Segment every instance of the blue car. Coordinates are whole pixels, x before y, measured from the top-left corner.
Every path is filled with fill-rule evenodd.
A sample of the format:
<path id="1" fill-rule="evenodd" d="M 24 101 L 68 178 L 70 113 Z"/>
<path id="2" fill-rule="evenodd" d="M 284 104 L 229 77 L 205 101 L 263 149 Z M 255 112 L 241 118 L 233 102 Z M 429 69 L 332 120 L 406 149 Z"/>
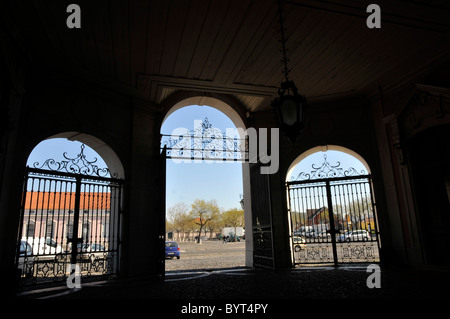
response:
<path id="1" fill-rule="evenodd" d="M 171 258 L 175 257 L 178 259 L 180 259 L 180 249 L 177 243 L 178 242 L 170 241 L 166 241 L 165 244 L 165 257 L 167 258 Z"/>

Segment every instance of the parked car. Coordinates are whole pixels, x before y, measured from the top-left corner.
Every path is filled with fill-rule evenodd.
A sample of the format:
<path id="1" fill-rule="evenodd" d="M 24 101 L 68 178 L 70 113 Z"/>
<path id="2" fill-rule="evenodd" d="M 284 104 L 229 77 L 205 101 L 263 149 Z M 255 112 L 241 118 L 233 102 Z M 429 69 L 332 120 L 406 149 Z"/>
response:
<path id="1" fill-rule="evenodd" d="M 304 235 L 308 238 L 318 238 L 319 234 L 319 232 L 315 230 L 313 230 L 309 232 L 304 233 L 306 234 Z"/>
<path id="2" fill-rule="evenodd" d="M 324 230 L 325 231 L 320 232 L 318 235 L 319 238 L 331 240 L 331 235 L 328 231 Z"/>
<path id="3" fill-rule="evenodd" d="M 293 239 L 294 251 L 297 252 L 301 251 L 301 250 L 306 248 L 306 243 L 304 238 L 298 236 L 294 236 Z"/>
<path id="4" fill-rule="evenodd" d="M 174 241 L 166 241 L 165 244 L 165 257 L 167 258 L 171 258 L 175 257 L 178 259 L 180 259 L 180 249 L 178 243 Z"/>
<path id="5" fill-rule="evenodd" d="M 99 244 L 78 243 L 77 246 L 78 258 L 81 260 L 89 260 L 93 261 L 96 259 L 100 259 L 104 258 L 107 254 L 107 251 L 105 251 L 104 246 L 100 244 Z"/>
<path id="6" fill-rule="evenodd" d="M 60 244 L 59 244 L 52 238 L 47 238 L 29 237 L 25 237 L 21 240 L 26 242 L 32 247 L 32 251 L 33 255 L 37 256 L 48 255 L 53 255 L 57 254 L 64 253 L 64 251 Z"/>
<path id="7" fill-rule="evenodd" d="M 94 243 L 95 244 L 82 243 L 84 244 L 78 243 L 77 246 L 77 251 L 80 252 L 104 252 L 105 250 L 103 245 Z"/>
<path id="8" fill-rule="evenodd" d="M 18 268 L 21 272 L 21 275 L 24 276 L 30 277 L 32 275 L 33 263 L 32 259 L 27 259 L 32 256 L 32 249 L 30 244 L 25 240 L 21 240 L 19 254 L 18 264 Z"/>
<path id="9" fill-rule="evenodd" d="M 93 252 L 104 252 L 105 250 L 104 246 L 103 245 L 94 243 L 90 245 L 90 251 Z"/>
<path id="10" fill-rule="evenodd" d="M 27 241 L 22 239 L 21 241 L 19 253 L 20 255 L 20 257 L 27 257 L 32 255 L 32 250 L 31 246 Z"/>
<path id="11" fill-rule="evenodd" d="M 365 230 L 356 230 L 354 231 L 349 231 L 345 233 L 342 235 L 338 236 L 337 240 L 338 242 L 342 242 L 347 241 L 345 242 L 356 241 L 367 241 L 371 239 L 369 232 Z"/>

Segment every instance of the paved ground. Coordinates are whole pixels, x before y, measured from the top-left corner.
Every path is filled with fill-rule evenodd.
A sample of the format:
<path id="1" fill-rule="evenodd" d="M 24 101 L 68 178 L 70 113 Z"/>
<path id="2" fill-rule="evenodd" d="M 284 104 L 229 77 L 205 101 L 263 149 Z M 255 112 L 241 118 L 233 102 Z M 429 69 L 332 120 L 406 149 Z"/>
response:
<path id="1" fill-rule="evenodd" d="M 435 314 L 437 307 L 446 306 L 450 297 L 450 272 L 432 268 L 424 269 L 381 267 L 380 278 L 380 288 L 368 288 L 367 283 L 368 278 L 372 273 L 367 273 L 367 264 L 356 264 L 335 268 L 331 266 L 313 267 L 299 267 L 295 269 L 277 271 L 249 269 L 238 265 L 243 261 L 237 256 L 244 255 L 244 243 L 233 243 L 225 244 L 219 243 L 205 245 L 181 244 L 182 256 L 180 260 L 174 259 L 167 262 L 166 280 L 162 282 L 151 278 L 139 278 L 106 282 L 82 283 L 81 289 L 70 290 L 65 287 L 16 296 L 20 304 L 27 298 L 48 298 L 58 304 L 67 305 L 61 299 L 68 301 L 74 300 L 75 304 L 79 303 L 76 299 L 125 299 L 129 301 L 138 300 L 138 304 L 133 304 L 133 310 L 143 306 L 143 310 L 164 309 L 169 316 L 178 318 L 186 305 L 213 305 L 224 310 L 227 303 L 261 303 L 268 304 L 272 315 L 281 311 L 286 314 L 298 316 L 310 308 L 319 314 L 325 311 L 337 315 L 358 315 L 375 314 L 379 317 L 383 305 L 394 306 L 397 314 L 405 314 L 406 310 L 426 309 L 430 315 Z M 215 255 L 219 252 L 228 259 L 230 269 L 222 269 L 224 262 L 217 259 L 204 257 Z M 187 270 L 194 260 L 197 265 L 196 269 Z M 89 301 L 88 304 L 102 304 L 103 301 Z M 120 306 L 122 302 L 110 304 Z M 269 316 L 262 318 L 272 318 L 281 316 Z M 209 254 L 201 254 L 207 250 Z"/>
<path id="2" fill-rule="evenodd" d="M 188 317 L 181 312 L 188 307 L 209 305 L 223 310 L 213 316 L 197 314 L 189 317 L 236 318 L 264 318 L 301 317 L 305 316 L 339 318 L 356 316 L 367 317 L 391 314 L 403 317 L 413 314 L 437 315 L 447 308 L 450 297 L 448 288 L 450 284 L 448 272 L 400 269 L 381 269 L 381 288 L 368 288 L 366 283 L 369 275 L 366 271 L 366 265 L 354 265 L 350 267 L 307 267 L 275 272 L 266 270 L 238 269 L 209 271 L 175 272 L 167 275 L 165 282 L 159 282 L 148 279 L 139 279 L 104 283 L 82 284 L 81 289 L 71 291 L 66 289 L 19 297 L 17 305 L 32 305 L 24 298 L 49 298 L 50 304 L 36 304 L 34 309 L 47 309 L 55 312 L 55 307 L 76 310 L 76 304 L 91 317 L 96 312 L 103 316 L 105 312 L 114 314 L 121 309 L 127 309 L 127 314 L 145 314 L 150 317 L 164 309 L 164 317 L 177 318 Z M 244 304 L 248 305 L 263 304 L 268 307 L 267 313 L 254 314 L 237 312 L 232 314 L 223 313 L 231 304 L 236 305 Z"/>
<path id="3" fill-rule="evenodd" d="M 201 269 L 216 269 L 240 267 L 245 267 L 245 241 L 237 242 L 224 243 L 221 241 L 211 240 L 213 241 L 205 241 L 200 244 L 192 242 L 179 242 L 181 257 L 180 259 L 166 259 L 166 271 L 196 270 Z"/>

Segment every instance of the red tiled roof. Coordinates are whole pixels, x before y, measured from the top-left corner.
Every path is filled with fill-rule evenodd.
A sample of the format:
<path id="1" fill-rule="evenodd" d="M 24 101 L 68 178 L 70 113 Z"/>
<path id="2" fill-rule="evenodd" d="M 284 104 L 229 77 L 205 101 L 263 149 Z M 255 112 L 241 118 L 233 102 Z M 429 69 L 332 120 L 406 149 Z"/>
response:
<path id="1" fill-rule="evenodd" d="M 60 192 L 62 193 L 54 192 L 27 192 L 24 209 L 33 210 L 41 209 L 46 210 L 73 210 L 75 207 L 75 192 Z M 80 199 L 80 209 L 84 210 L 93 209 L 110 209 L 110 203 L 111 193 L 88 193 L 82 192 Z"/>

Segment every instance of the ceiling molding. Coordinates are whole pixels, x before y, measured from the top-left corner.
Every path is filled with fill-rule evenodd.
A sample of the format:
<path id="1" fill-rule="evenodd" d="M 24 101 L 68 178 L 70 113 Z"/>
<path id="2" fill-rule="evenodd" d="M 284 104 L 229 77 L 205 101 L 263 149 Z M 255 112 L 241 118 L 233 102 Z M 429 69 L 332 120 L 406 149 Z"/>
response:
<path id="1" fill-rule="evenodd" d="M 212 81 L 180 78 L 142 74 L 137 74 L 137 87 L 140 93 L 148 98 L 158 104 L 162 103 L 164 99 L 168 96 L 170 92 L 174 92 L 178 90 L 197 91 L 245 96 L 264 98 L 268 97 L 271 98 L 277 94 L 278 88 L 276 87 L 271 87 L 240 84 L 233 84 L 221 85 Z"/>
<path id="2" fill-rule="evenodd" d="M 450 87 L 442 87 L 431 85 L 419 83 L 417 83 L 416 82 L 415 87 L 418 91 L 422 91 L 427 92 L 433 95 L 450 97 Z"/>

